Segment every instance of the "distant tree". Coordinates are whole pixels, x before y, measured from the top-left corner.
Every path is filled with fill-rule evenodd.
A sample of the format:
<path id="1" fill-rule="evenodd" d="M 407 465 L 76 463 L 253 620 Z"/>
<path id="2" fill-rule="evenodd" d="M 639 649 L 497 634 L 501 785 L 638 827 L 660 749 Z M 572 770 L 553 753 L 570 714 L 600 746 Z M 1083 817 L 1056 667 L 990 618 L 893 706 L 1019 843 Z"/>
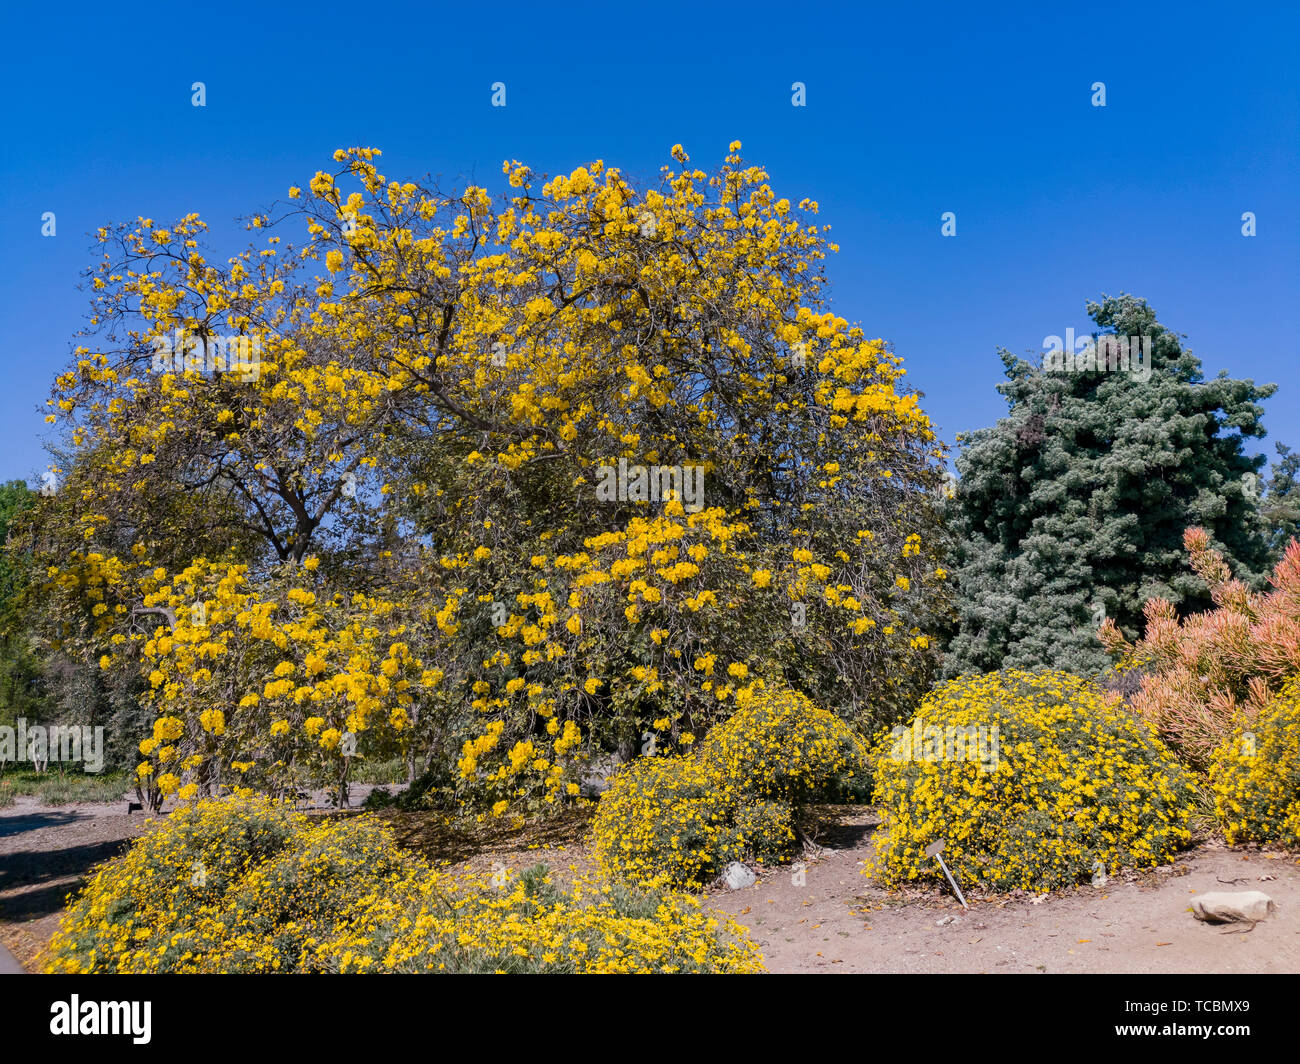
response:
<path id="1" fill-rule="evenodd" d="M 120 769 L 139 761 L 136 743 L 148 725 L 151 713 L 139 703 L 143 681 L 134 673 L 106 673 L 95 660 L 50 640 L 47 635 L 54 620 L 31 572 L 33 564 L 27 523 L 38 500 L 50 505 L 54 499 L 43 499 L 20 479 L 0 484 L 0 544 L 7 548 L 0 551 L 0 724 L 14 725 L 20 717 L 29 723 L 105 726 L 105 766 Z"/>
<path id="2" fill-rule="evenodd" d="M 1130 637 L 1139 635 L 1144 601 L 1159 596 L 1185 612 L 1211 606 L 1206 586 L 1182 561 L 1182 536 L 1190 525 L 1204 528 L 1235 574 L 1256 583 L 1270 560 L 1255 488 L 1264 457 L 1245 454 L 1243 440 L 1264 435 L 1261 403 L 1276 387 L 1221 375 L 1205 380 L 1200 362 L 1142 299 L 1121 295 L 1086 307 L 1097 327 L 1091 361 L 1084 356 L 1035 365 L 1002 351 L 1007 380 L 998 386 L 1011 408 L 996 425 L 959 438 L 961 479 L 950 506 L 959 544 L 956 572 L 958 618 L 946 665 L 949 672 L 1049 665 L 1083 671 L 1101 670 L 1109 661 L 1095 633 L 1108 616 Z M 1126 370 L 1118 337 L 1131 338 Z"/>
<path id="3" fill-rule="evenodd" d="M 0 550 L 0 724 L 11 724 L 19 717 L 34 720 L 45 716 L 47 701 L 41 683 L 40 661 L 32 652 L 30 642 L 20 623 L 19 604 L 27 582 L 23 558 Z M 0 483 L 0 545 L 7 540 L 11 524 L 16 516 L 34 505 L 36 495 L 21 479 Z"/>
<path id="4" fill-rule="evenodd" d="M 7 539 L 11 523 L 15 515 L 28 509 L 35 503 L 36 495 L 22 480 L 11 480 L 0 485 L 0 544 Z M 0 618 L 8 619 L 24 582 L 20 564 L 4 552 L 0 552 Z"/>
<path id="5" fill-rule="evenodd" d="M 1284 444 L 1278 443 L 1276 447 L 1278 458 L 1271 468 L 1261 499 L 1261 515 L 1264 522 L 1270 563 L 1275 564 L 1281 560 L 1291 539 L 1297 536 L 1300 522 L 1300 455 Z"/>

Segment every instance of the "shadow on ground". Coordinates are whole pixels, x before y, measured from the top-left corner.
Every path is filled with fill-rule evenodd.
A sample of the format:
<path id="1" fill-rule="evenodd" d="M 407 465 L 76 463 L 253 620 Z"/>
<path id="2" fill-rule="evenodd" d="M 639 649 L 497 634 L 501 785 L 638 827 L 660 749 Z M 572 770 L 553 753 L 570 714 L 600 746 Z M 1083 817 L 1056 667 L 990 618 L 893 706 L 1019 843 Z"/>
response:
<path id="1" fill-rule="evenodd" d="M 587 834 L 592 812 L 591 808 L 575 807 L 546 822 L 530 821 L 520 825 L 501 819 L 468 826 L 450 824 L 445 817 L 426 811 L 380 813 L 388 821 L 400 845 L 417 853 L 436 863 L 458 863 L 467 859 L 535 849 L 542 850 L 578 847 Z"/>
<path id="2" fill-rule="evenodd" d="M 811 807 L 809 813 L 814 818 L 812 823 L 803 827 L 808 838 L 817 845 L 832 850 L 847 850 L 866 846 L 870 836 L 880 824 L 879 818 L 862 805 L 820 805 Z"/>
<path id="3" fill-rule="evenodd" d="M 0 816 L 0 838 L 7 837 L 46 828 L 63 826 L 91 818 L 88 814 L 72 811 L 43 811 L 28 814 Z"/>
<path id="4" fill-rule="evenodd" d="M 130 839 L 119 839 L 79 845 L 48 851 L 20 851 L 0 855 L 0 892 L 8 891 L 21 886 L 36 885 L 52 880 L 65 880 L 70 877 L 81 878 L 96 865 L 119 855 L 128 847 Z M 0 919 L 15 919 L 10 910 L 9 901 L 0 893 Z"/>

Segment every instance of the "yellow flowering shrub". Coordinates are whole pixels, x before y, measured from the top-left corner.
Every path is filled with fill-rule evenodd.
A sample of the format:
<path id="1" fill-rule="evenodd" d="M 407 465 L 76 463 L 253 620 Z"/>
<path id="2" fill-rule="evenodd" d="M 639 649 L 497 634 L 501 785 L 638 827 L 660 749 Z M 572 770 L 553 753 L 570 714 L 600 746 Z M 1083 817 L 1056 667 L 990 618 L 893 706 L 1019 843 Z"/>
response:
<path id="1" fill-rule="evenodd" d="M 124 856 L 101 867 L 67 911 L 47 953 L 46 970 L 67 973 L 442 972 L 749 972 L 761 970 L 761 958 L 738 924 L 705 911 L 692 898 L 581 879 L 566 891 L 556 886 L 544 866 L 495 879 L 439 872 L 419 857 L 400 850 L 388 826 L 370 816 L 314 822 L 264 798 L 245 795 L 184 808 L 135 842 Z"/>
<path id="2" fill-rule="evenodd" d="M 598 860 L 611 878 L 644 885 L 660 883 L 698 889 L 719 875 L 730 862 L 746 856 L 734 825 L 735 796 L 721 792 L 708 768 L 689 755 L 673 757 L 641 756 L 616 775 L 598 802 L 592 835 Z"/>
<path id="3" fill-rule="evenodd" d="M 929 843 L 946 839 L 944 859 L 960 883 L 997 891 L 1057 889 L 1102 870 L 1149 866 L 1171 861 L 1175 851 L 1189 842 L 1191 781 L 1150 724 L 1128 714 L 1090 682 L 1065 672 L 1009 670 L 942 683 L 922 702 L 910 726 L 898 726 L 877 751 L 874 797 L 883 819 L 876 853 L 863 870 L 889 884 L 942 876 L 936 862 L 922 853 Z"/>
<path id="4" fill-rule="evenodd" d="M 817 707 L 802 693 L 778 686 L 769 687 L 760 681 L 738 695 L 736 711 L 725 721 L 711 730 L 697 753 L 712 774 L 753 795 L 796 803 L 815 796 L 823 797 L 836 788 L 851 789 L 865 785 L 868 750 L 859 736 L 834 714 Z"/>
<path id="5" fill-rule="evenodd" d="M 458 878 L 423 876 L 409 894 L 374 899 L 336 939 L 321 943 L 317 954 L 343 972 L 481 972 L 629 974 L 644 973 L 752 973 L 762 971 L 762 958 L 743 928 L 730 918 L 704 910 L 698 901 L 684 894 L 641 890 L 591 877 L 579 878 L 569 890 L 558 889 L 545 865 L 539 865 L 496 885 L 486 876 Z"/>
<path id="6" fill-rule="evenodd" d="M 751 858 L 770 864 L 788 859 L 797 847 L 796 814 L 801 802 L 837 796 L 850 782 L 866 778 L 866 747 L 835 715 L 817 708 L 801 693 L 757 683 L 749 685 L 738 694 L 738 710 L 712 731 L 698 750 L 685 756 L 639 758 L 616 775 L 599 802 L 592 830 L 597 856 L 610 877 L 642 885 L 661 884 L 698 889 L 719 875 L 729 862 Z"/>
<path id="7" fill-rule="evenodd" d="M 50 945 L 50 970 L 65 972 L 171 970 L 185 950 L 172 951 L 171 932 L 188 914 L 208 909 L 252 868 L 284 849 L 296 828 L 306 821 L 264 798 L 208 802 L 178 810 L 159 828 L 136 839 L 123 857 L 99 866 L 70 907 Z"/>
<path id="8" fill-rule="evenodd" d="M 798 837 L 796 830 L 794 806 L 786 802 L 757 799 L 742 801 L 736 810 L 735 819 L 736 824 L 735 837 L 738 845 L 758 862 L 764 864 L 777 864 L 787 860 L 797 851 Z"/>
<path id="9" fill-rule="evenodd" d="M 1256 717 L 1249 727 L 1238 727 L 1214 752 L 1208 772 L 1216 818 L 1229 843 L 1250 842 L 1278 844 L 1288 847 L 1300 847 L 1300 681 L 1291 681 Z"/>

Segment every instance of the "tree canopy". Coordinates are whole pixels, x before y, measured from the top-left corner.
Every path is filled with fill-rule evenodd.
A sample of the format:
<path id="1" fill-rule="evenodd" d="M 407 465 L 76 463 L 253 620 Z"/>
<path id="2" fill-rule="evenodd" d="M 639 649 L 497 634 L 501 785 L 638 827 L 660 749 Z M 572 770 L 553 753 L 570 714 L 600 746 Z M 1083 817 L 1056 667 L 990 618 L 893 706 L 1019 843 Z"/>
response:
<path id="1" fill-rule="evenodd" d="M 138 771 L 169 789 L 204 784 L 233 769 L 278 786 L 316 760 L 397 747 L 457 766 L 458 786 L 499 809 L 519 800 L 554 802 L 570 792 L 574 747 L 633 749 L 651 738 L 686 746 L 756 678 L 787 682 L 855 721 L 892 720 L 908 708 L 936 664 L 931 634 L 946 593 L 935 507 L 942 450 L 890 347 L 831 311 L 823 294 L 829 241 L 815 202 L 779 198 L 761 167 L 743 165 L 738 141 L 713 175 L 693 168 L 680 145 L 655 184 L 640 189 L 600 159 L 545 182 L 516 160 L 504 163 L 505 192 L 388 180 L 373 148 L 339 150 L 335 166 L 249 222 L 256 244 L 222 262 L 207 246 L 199 217 L 103 228 L 91 327 L 50 402 L 70 459 L 61 493 L 35 511 L 25 541 L 44 559 L 50 637 L 102 646 L 104 668 L 140 668 L 149 678 L 158 722 Z"/>
<path id="2" fill-rule="evenodd" d="M 1234 572 L 1251 579 L 1264 570 L 1268 556 L 1255 488 L 1264 458 L 1246 453 L 1245 440 L 1264 435 L 1261 403 L 1276 387 L 1219 375 L 1206 379 L 1198 360 L 1143 299 L 1122 295 L 1087 304 L 1099 336 L 1091 361 L 1039 366 L 1002 351 L 1006 380 L 998 386 L 1010 409 L 995 425 L 960 438 L 959 485 L 950 509 L 959 546 L 956 571 L 958 620 L 947 667 L 952 672 L 1047 666 L 1087 671 L 1104 668 L 1109 660 L 1095 633 L 1107 617 L 1132 639 L 1140 632 L 1143 604 L 1159 597 L 1185 610 L 1208 608 L 1211 599 L 1203 581 L 1184 566 L 1181 537 L 1189 526 L 1203 527 Z M 1121 361 L 1117 339 L 1124 338 L 1128 361 Z"/>

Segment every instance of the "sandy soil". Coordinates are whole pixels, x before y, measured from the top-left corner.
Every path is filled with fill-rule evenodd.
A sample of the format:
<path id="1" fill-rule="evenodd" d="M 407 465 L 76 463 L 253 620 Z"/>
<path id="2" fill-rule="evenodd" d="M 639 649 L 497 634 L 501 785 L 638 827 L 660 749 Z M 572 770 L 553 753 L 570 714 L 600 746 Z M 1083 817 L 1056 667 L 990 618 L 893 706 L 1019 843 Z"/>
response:
<path id="1" fill-rule="evenodd" d="M 1293 855 L 1245 855 L 1207 843 L 1183 855 L 1176 864 L 1151 875 L 1045 896 L 966 897 L 971 909 L 965 912 L 949 890 L 916 890 L 902 896 L 880 890 L 861 871 L 865 847 L 837 851 L 807 862 L 801 886 L 788 868 L 766 875 L 750 888 L 713 896 L 710 902 L 748 927 L 771 972 L 980 973 L 1181 973 L 1300 972 L 1300 867 Z M 1198 892 L 1262 890 L 1276 902 L 1278 912 L 1246 933 L 1195 921 L 1189 907 Z"/>
<path id="2" fill-rule="evenodd" d="M 1300 860 L 1293 854 L 1230 851 L 1214 840 L 1206 841 L 1164 869 L 1047 896 L 971 896 L 965 912 L 948 889 L 928 886 L 901 892 L 884 892 L 860 870 L 870 850 L 874 817 L 857 809 L 817 836 L 823 848 L 810 852 L 801 878 L 792 868 L 762 869 L 756 885 L 739 891 L 711 890 L 705 901 L 748 927 L 772 972 L 1179 973 L 1300 972 Z M 114 856 L 155 821 L 140 813 L 125 815 L 125 804 L 49 808 L 16 805 L 0 811 L 0 941 L 28 968 L 55 928 L 66 896 L 93 865 Z M 498 860 L 516 871 L 543 860 L 558 870 L 592 868 L 592 857 L 582 842 L 586 817 L 578 817 L 526 834 L 470 838 L 441 826 L 428 814 L 394 814 L 393 825 L 401 842 L 444 864 L 477 868 Z M 1198 892 L 1261 889 L 1276 901 L 1277 913 L 1248 932 L 1197 922 L 1188 908 Z"/>

